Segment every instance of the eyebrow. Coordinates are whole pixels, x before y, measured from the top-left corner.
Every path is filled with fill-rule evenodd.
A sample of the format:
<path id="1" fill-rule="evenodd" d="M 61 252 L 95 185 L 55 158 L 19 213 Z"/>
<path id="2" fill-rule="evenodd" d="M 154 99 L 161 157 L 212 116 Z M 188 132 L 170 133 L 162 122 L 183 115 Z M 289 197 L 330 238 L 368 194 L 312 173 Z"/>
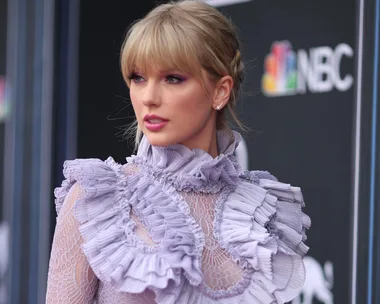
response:
<path id="1" fill-rule="evenodd" d="M 191 75 L 191 73 L 186 71 L 174 68 L 170 68 L 172 69 L 159 70 L 157 71 L 161 74 L 171 74 L 171 73 L 175 74 L 179 73 L 180 74 Z"/>

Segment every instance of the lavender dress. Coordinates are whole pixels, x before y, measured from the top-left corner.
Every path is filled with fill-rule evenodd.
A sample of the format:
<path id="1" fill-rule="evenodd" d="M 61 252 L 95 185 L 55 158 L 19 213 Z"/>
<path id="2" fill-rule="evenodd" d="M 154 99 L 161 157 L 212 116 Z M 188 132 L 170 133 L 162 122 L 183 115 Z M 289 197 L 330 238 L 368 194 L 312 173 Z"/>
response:
<path id="1" fill-rule="evenodd" d="M 219 156 L 214 158 L 200 149 L 190 150 L 180 144 L 163 148 L 154 147 L 143 137 L 137 154 L 127 159 L 127 164 L 121 165 L 109 158 L 104 162 L 97 159 L 79 159 L 65 162 L 64 169 L 65 180 L 55 192 L 58 217 L 49 268 L 47 303 L 70 303 L 81 304 L 94 302 L 112 304 L 169 304 L 174 303 L 193 304 L 284 303 L 297 296 L 304 282 L 305 274 L 302 258 L 307 252 L 305 231 L 310 225 L 310 218 L 300 211 L 304 204 L 300 188 L 279 182 L 269 173 L 261 171 L 242 171 L 234 155 L 241 136 L 235 132 L 233 141 L 222 133 L 218 133 Z"/>

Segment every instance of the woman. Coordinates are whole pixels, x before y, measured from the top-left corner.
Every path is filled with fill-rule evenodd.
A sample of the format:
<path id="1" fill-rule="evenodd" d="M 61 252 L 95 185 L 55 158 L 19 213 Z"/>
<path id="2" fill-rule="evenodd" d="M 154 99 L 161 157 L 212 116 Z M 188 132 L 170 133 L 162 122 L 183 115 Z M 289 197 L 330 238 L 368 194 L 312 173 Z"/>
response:
<path id="1" fill-rule="evenodd" d="M 217 10 L 201 2 L 182 1 L 174 3 L 159 5 L 144 18 L 133 25 L 127 35 L 121 54 L 121 69 L 128 87 L 137 122 L 136 141 L 138 148 L 137 154 L 128 158 L 125 165 L 115 163 L 112 158 L 102 161 L 95 159 L 79 159 L 66 162 L 64 166 L 65 181 L 55 192 L 58 217 L 51 256 L 46 303 L 93 303 L 94 299 L 99 303 L 157 303 L 222 304 L 245 303 L 283 303 L 297 296 L 305 278 L 302 258 L 307 251 L 305 230 L 310 224 L 309 218 L 301 212 L 303 201 L 300 189 L 279 182 L 269 173 L 256 171 L 243 172 L 233 155 L 241 136 L 230 130 L 225 117 L 226 109 L 232 113 L 243 75 L 239 44 L 233 25 Z"/>

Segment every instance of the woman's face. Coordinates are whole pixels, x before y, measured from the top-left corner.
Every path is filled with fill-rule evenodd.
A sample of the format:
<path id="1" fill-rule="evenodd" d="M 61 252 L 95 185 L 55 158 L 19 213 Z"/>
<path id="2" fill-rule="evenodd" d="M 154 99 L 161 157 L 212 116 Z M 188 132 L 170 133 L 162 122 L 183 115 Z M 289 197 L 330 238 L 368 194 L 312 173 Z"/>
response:
<path id="1" fill-rule="evenodd" d="M 216 111 L 214 110 L 215 98 L 215 84 L 206 78 L 205 88 L 200 81 L 200 80 L 191 75 L 178 70 L 162 70 L 153 68 L 143 73 L 137 69 L 130 77 L 130 95 L 135 114 L 140 127 L 150 143 L 154 146 L 167 146 L 173 144 L 180 143 L 190 148 L 202 148 L 206 141 L 210 141 L 216 129 Z"/>

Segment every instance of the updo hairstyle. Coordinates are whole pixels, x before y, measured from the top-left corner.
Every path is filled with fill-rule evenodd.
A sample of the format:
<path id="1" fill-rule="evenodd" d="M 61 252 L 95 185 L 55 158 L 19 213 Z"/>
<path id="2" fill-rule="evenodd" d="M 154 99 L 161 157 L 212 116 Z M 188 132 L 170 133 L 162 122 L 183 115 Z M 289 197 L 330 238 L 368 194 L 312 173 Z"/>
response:
<path id="1" fill-rule="evenodd" d="M 162 69 L 177 69 L 198 77 L 204 86 L 204 80 L 200 70 L 206 70 L 211 81 L 217 81 L 225 75 L 230 75 L 234 83 L 229 100 L 225 107 L 218 112 L 216 129 L 220 130 L 231 131 L 225 113 L 226 108 L 238 126 L 243 128 L 234 111 L 239 90 L 243 81 L 243 64 L 241 58 L 240 45 L 235 28 L 231 21 L 215 8 L 200 1 L 185 0 L 159 5 L 148 13 L 144 18 L 133 23 L 128 31 L 121 50 L 121 71 L 126 84 L 130 87 L 130 77 L 137 67 L 141 71 L 146 71 L 152 64 Z M 136 122 L 136 145 L 141 137 L 141 132 Z"/>

